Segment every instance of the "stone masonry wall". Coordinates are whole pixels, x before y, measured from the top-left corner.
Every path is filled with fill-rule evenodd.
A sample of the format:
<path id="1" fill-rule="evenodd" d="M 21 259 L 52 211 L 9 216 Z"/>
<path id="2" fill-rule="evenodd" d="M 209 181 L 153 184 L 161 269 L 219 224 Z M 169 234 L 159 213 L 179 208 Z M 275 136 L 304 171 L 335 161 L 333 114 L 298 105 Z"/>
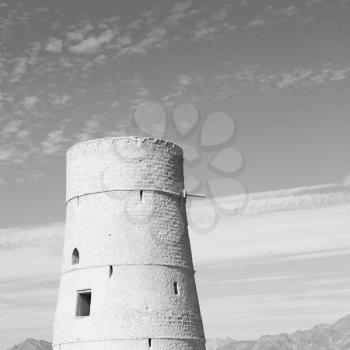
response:
<path id="1" fill-rule="evenodd" d="M 126 137 L 94 140 L 75 145 L 67 152 L 67 206 L 66 229 L 60 286 L 54 326 L 54 350 L 74 349 L 147 350 L 205 350 L 205 340 L 195 282 L 187 224 L 183 177 L 183 156 L 181 148 L 174 144 L 154 138 Z M 91 290 L 91 307 L 89 316 L 75 316 L 78 290 Z M 72 253 L 75 248 L 79 250 L 79 264 L 72 264 Z"/>

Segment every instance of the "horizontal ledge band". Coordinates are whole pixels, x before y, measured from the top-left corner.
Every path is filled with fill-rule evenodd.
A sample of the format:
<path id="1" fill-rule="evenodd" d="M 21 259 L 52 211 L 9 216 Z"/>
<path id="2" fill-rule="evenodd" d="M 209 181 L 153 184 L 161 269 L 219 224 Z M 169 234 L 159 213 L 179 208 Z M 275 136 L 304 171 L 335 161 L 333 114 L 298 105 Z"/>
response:
<path id="1" fill-rule="evenodd" d="M 113 189 L 101 191 L 90 192 L 77 195 L 74 196 L 70 198 L 66 201 L 66 205 L 71 201 L 74 199 L 86 196 L 97 194 L 109 193 L 114 192 L 138 192 L 142 191 L 149 192 L 155 192 L 168 195 L 176 196 L 181 198 L 185 198 L 186 196 L 186 191 L 184 190 L 183 189 L 181 193 L 176 192 L 163 190 L 159 189 L 145 188 L 144 189 L 138 188 L 134 188 L 130 189 Z"/>
<path id="2" fill-rule="evenodd" d="M 100 265 L 90 266 L 88 267 L 74 268 L 61 272 L 61 276 L 62 275 L 75 271 L 91 269 L 98 268 L 105 268 L 111 266 L 115 267 L 130 266 L 153 266 L 166 267 L 176 269 L 188 270 L 194 273 L 196 272 L 193 267 L 175 265 L 165 264 L 145 263 L 146 264 L 137 263 L 131 264 L 133 263 L 130 263 L 126 264 L 120 264 Z"/>
<path id="3" fill-rule="evenodd" d="M 54 346 L 58 346 L 67 344 L 84 343 L 95 343 L 100 342 L 121 341 L 136 341 L 152 339 L 153 340 L 178 340 L 182 341 L 191 340 L 200 342 L 205 344 L 207 339 L 203 338 L 197 338 L 191 337 L 185 338 L 165 337 L 152 337 L 144 338 L 146 337 L 141 337 L 139 338 L 114 338 L 110 339 L 94 340 L 83 340 L 67 342 L 59 343 L 55 343 L 51 344 Z"/>

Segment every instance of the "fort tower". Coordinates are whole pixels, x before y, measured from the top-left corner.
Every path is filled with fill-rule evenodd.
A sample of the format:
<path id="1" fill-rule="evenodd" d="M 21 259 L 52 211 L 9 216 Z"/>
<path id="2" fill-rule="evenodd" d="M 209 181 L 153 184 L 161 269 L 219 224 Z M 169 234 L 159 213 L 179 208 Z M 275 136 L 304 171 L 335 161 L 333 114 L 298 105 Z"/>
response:
<path id="1" fill-rule="evenodd" d="M 76 144 L 67 153 L 67 190 L 66 229 L 60 285 L 54 327 L 53 350 L 205 350 L 205 339 L 194 277 L 194 272 L 187 226 L 183 170 L 183 153 L 180 147 L 172 143 L 154 138 L 132 137 L 119 137 L 93 140 Z"/>

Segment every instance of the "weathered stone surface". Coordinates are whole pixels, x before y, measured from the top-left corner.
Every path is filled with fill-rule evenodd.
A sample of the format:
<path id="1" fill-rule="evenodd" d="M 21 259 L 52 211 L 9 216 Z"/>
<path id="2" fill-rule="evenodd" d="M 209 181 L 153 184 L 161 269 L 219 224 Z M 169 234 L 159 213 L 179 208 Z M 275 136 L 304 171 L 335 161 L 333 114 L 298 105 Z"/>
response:
<path id="1" fill-rule="evenodd" d="M 183 155 L 180 147 L 168 142 L 151 138 L 125 137 L 94 140 L 75 145 L 67 152 L 67 208 L 66 229 L 61 278 L 55 321 L 53 346 L 55 350 L 71 349 L 146 350 L 205 350 L 205 340 L 195 282 L 187 225 L 183 176 Z M 80 290 L 91 290 L 90 316 L 76 316 L 77 294 Z M 79 251 L 79 262 L 73 265 L 72 254 L 75 248 Z"/>

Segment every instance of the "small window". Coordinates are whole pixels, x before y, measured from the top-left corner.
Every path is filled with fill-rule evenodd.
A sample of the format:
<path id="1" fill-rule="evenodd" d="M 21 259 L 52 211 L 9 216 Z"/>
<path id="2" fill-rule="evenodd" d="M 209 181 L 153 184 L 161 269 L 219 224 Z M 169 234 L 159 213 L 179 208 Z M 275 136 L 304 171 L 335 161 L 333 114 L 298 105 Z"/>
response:
<path id="1" fill-rule="evenodd" d="M 178 287 L 178 283 L 176 282 L 174 282 L 174 291 L 175 295 L 178 295 L 179 293 Z"/>
<path id="2" fill-rule="evenodd" d="M 79 264 L 79 252 L 77 248 L 74 248 L 72 255 L 72 265 Z"/>
<path id="3" fill-rule="evenodd" d="M 85 290 L 83 291 L 79 291 L 78 290 L 77 295 L 76 316 L 88 316 L 90 315 L 91 297 L 91 290 Z"/>
<path id="4" fill-rule="evenodd" d="M 148 346 L 151 350 L 152 344 L 152 339 L 148 339 Z"/>
<path id="5" fill-rule="evenodd" d="M 109 267 L 109 278 L 111 278 L 113 274 L 113 267 L 111 264 Z"/>

